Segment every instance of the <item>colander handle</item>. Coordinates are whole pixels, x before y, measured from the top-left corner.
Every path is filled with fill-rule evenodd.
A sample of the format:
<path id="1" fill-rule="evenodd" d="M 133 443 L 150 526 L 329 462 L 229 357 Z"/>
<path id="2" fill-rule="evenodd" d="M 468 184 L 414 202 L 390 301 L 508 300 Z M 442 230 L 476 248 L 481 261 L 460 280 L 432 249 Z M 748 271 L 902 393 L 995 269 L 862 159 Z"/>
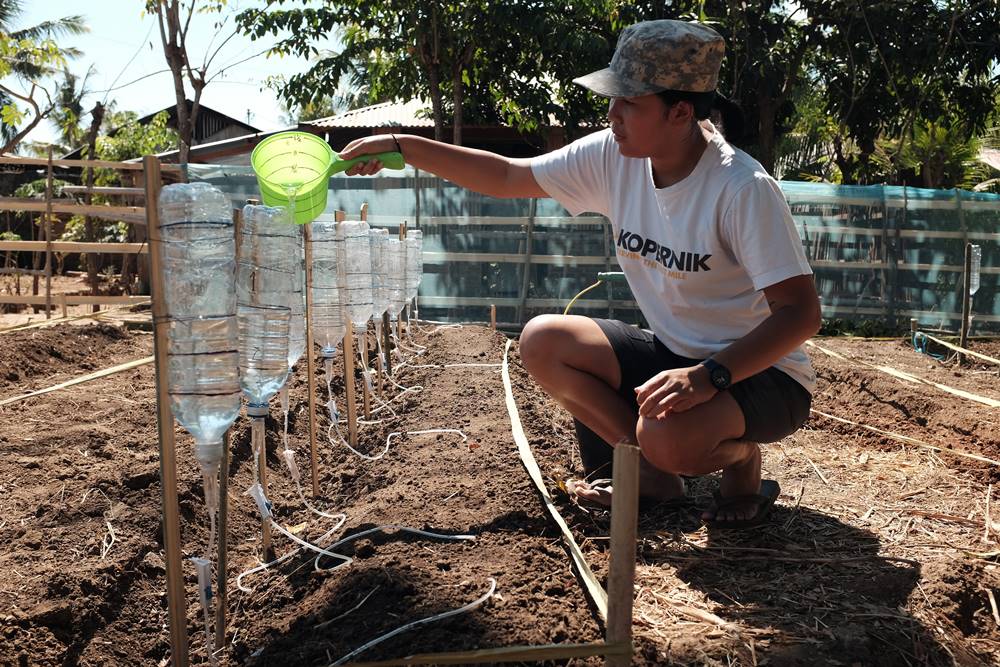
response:
<path id="1" fill-rule="evenodd" d="M 374 154 L 363 155 L 349 160 L 335 160 L 331 166 L 329 174 L 332 175 L 346 170 L 355 164 L 376 159 L 380 160 L 385 168 L 399 170 L 404 168 L 405 162 L 401 153 L 393 151 Z"/>

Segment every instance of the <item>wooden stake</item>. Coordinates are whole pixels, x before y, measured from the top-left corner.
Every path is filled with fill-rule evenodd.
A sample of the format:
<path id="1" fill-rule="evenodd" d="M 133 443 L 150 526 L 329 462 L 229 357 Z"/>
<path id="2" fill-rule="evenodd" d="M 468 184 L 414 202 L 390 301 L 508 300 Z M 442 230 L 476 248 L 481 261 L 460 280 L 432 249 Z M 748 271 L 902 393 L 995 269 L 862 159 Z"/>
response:
<path id="1" fill-rule="evenodd" d="M 228 503 L 229 449 L 231 441 L 231 430 L 227 430 L 223 437 L 223 450 L 220 468 L 219 491 L 219 499 L 217 569 L 216 633 L 215 645 L 216 649 L 225 645 L 228 583 L 227 571 Z"/>
<path id="2" fill-rule="evenodd" d="M 355 382 L 355 367 L 354 360 L 355 352 L 353 326 L 348 322 L 348 330 L 343 342 L 343 351 L 345 372 L 344 381 L 346 393 L 349 437 L 348 441 L 351 447 L 357 447 L 357 414 Z"/>
<path id="3" fill-rule="evenodd" d="M 251 419 L 251 436 L 252 450 L 258 457 L 259 482 L 266 498 L 268 488 L 267 477 L 266 456 L 265 417 L 257 417 Z M 268 519 L 262 519 L 261 529 L 262 533 L 262 543 L 263 559 L 266 563 L 273 559 L 273 551 L 270 526 Z"/>
<path id="4" fill-rule="evenodd" d="M 152 267 L 152 307 L 154 319 L 154 353 L 156 368 L 156 385 L 160 462 L 160 480 L 163 516 L 163 534 L 166 568 L 169 624 L 170 628 L 171 662 L 174 667 L 189 667 L 186 626 L 186 607 L 180 536 L 180 522 L 177 499 L 177 485 L 174 422 L 168 394 L 167 364 L 169 315 L 164 298 L 164 281 L 161 263 L 161 244 L 157 206 L 161 181 L 159 160 L 152 156 L 145 156 L 143 160 L 145 180 L 147 230 L 152 251 L 150 255 Z"/>
<path id="5" fill-rule="evenodd" d="M 363 394 L 363 413 L 366 420 L 371 420 L 371 393 L 369 389 L 368 382 L 364 381 L 362 384 Z M 362 369 L 368 368 L 369 363 L 368 350 L 367 327 L 362 333 L 360 348 L 360 353 L 362 361 Z"/>
<path id="6" fill-rule="evenodd" d="M 376 370 L 378 375 L 377 388 L 377 393 L 379 396 L 384 398 L 383 361 L 383 356 L 376 353 Z M 381 324 L 378 320 L 375 326 L 376 346 L 379 337 L 381 334 Z"/>
<path id="7" fill-rule="evenodd" d="M 392 374 L 391 349 L 391 323 L 388 311 L 382 313 L 383 354 L 386 372 L 391 378 Z"/>
<path id="8" fill-rule="evenodd" d="M 969 322 L 971 311 L 971 270 L 972 244 L 966 242 L 965 249 L 962 306 L 962 320 L 960 330 L 960 338 L 959 347 L 966 348 L 969 328 Z M 966 356 L 959 352 L 958 359 L 960 366 L 964 361 Z"/>
<path id="9" fill-rule="evenodd" d="M 309 434 L 310 460 L 312 483 L 312 493 L 314 497 L 319 496 L 318 467 L 318 457 L 316 425 L 316 395 L 314 339 L 311 326 L 312 300 L 312 250 L 311 227 L 308 223 L 304 228 L 305 283 L 306 305 L 305 315 L 307 375 L 309 422 Z"/>
<path id="10" fill-rule="evenodd" d="M 490 327 L 492 330 L 496 330 L 496 308 L 495 304 L 490 304 Z"/>
<path id="11" fill-rule="evenodd" d="M 610 558 L 608 580 L 608 616 L 606 638 L 608 644 L 625 644 L 629 646 L 628 654 L 623 656 L 609 656 L 605 663 L 612 667 L 625 667 L 631 664 L 632 619 L 638 506 L 638 477 L 640 450 L 632 443 L 620 442 L 615 448 L 613 464 L 612 503 Z"/>
<path id="12" fill-rule="evenodd" d="M 51 283 L 52 273 L 52 235 L 51 231 L 52 199 L 53 171 L 52 159 L 53 149 L 51 144 L 48 149 L 48 159 L 46 185 L 46 208 L 44 222 L 44 232 L 46 245 L 44 271 L 45 275 L 45 301 L 46 319 L 51 319 L 52 303 Z"/>
<path id="13" fill-rule="evenodd" d="M 59 295 L 59 299 L 61 308 L 61 313 L 63 318 L 68 317 L 67 302 L 65 293 Z"/>

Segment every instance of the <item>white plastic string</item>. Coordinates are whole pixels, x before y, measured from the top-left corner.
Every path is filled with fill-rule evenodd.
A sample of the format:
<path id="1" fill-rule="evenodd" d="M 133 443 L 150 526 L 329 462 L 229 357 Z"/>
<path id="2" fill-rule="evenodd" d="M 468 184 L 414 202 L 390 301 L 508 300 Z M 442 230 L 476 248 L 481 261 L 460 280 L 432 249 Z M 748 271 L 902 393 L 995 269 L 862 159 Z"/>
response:
<path id="1" fill-rule="evenodd" d="M 368 529 L 351 535 L 336 542 L 327 548 L 332 549 L 339 548 L 353 541 L 377 532 L 386 532 L 392 530 L 440 540 L 451 541 L 476 541 L 475 535 L 452 535 L 436 533 L 394 524 L 389 524 Z M 324 571 L 324 568 L 320 568 L 319 563 L 322 556 L 321 554 L 314 559 L 314 566 L 317 571 Z"/>
<path id="2" fill-rule="evenodd" d="M 496 581 L 492 576 L 489 580 L 489 590 L 482 596 L 476 600 L 461 607 L 405 624 L 363 645 L 327 666 L 334 667 L 346 663 L 352 658 L 372 647 L 388 639 L 415 627 L 437 621 L 474 610 L 486 602 L 495 593 Z"/>

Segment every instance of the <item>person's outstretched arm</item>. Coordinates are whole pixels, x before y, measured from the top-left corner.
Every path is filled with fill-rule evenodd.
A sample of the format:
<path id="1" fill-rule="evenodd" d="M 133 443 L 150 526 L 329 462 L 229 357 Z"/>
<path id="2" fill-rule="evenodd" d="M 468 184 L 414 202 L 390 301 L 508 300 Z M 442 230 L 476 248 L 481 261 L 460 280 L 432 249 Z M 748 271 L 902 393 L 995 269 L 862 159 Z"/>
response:
<path id="1" fill-rule="evenodd" d="M 530 167 L 530 160 L 509 158 L 485 151 L 443 143 L 412 135 L 398 135 L 394 136 L 399 143 L 406 163 L 414 167 L 437 175 L 467 189 L 498 198 L 533 197 L 540 198 L 549 196 L 537 183 Z M 392 135 L 376 135 L 351 141 L 339 154 L 342 159 L 350 159 L 364 155 L 397 150 Z M 347 170 L 347 175 L 371 175 L 382 169 L 383 165 L 377 159 L 368 162 L 360 163 Z"/>

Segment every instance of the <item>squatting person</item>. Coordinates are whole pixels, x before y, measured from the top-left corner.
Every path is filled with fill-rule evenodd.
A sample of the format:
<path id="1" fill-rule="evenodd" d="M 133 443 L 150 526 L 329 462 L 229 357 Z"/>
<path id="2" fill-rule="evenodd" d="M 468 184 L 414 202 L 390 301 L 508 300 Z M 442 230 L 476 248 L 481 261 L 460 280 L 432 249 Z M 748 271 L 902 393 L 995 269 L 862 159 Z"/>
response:
<path id="1" fill-rule="evenodd" d="M 606 479 L 614 443 L 637 442 L 643 452 L 639 494 L 647 501 L 680 500 L 686 491 L 682 477 L 722 472 L 720 489 L 702 519 L 712 526 L 736 528 L 764 521 L 780 490 L 776 481 L 762 480 L 760 443 L 775 442 L 796 431 L 807 418 L 816 378 L 801 344 L 820 327 L 820 308 L 810 269 L 786 203 L 776 182 L 752 157 L 733 147 L 708 119 L 714 107 L 722 112 L 722 129 L 739 124 L 734 106 L 716 92 L 725 41 L 712 28 L 696 23 L 664 20 L 638 23 L 623 30 L 610 66 L 575 81 L 609 100 L 609 127 L 535 159 L 514 159 L 407 135 L 380 135 L 352 141 L 341 153 L 342 158 L 400 149 L 408 163 L 470 189 L 497 197 L 554 197 L 575 216 L 586 211 L 606 215 L 613 225 L 618 260 L 651 331 L 617 321 L 545 314 L 528 322 L 520 339 L 523 364 L 537 382 L 575 417 L 586 478 L 567 485 L 582 502 L 609 504 L 613 490 Z M 377 160 L 355 166 L 348 174 L 374 174 L 383 167 Z"/>

